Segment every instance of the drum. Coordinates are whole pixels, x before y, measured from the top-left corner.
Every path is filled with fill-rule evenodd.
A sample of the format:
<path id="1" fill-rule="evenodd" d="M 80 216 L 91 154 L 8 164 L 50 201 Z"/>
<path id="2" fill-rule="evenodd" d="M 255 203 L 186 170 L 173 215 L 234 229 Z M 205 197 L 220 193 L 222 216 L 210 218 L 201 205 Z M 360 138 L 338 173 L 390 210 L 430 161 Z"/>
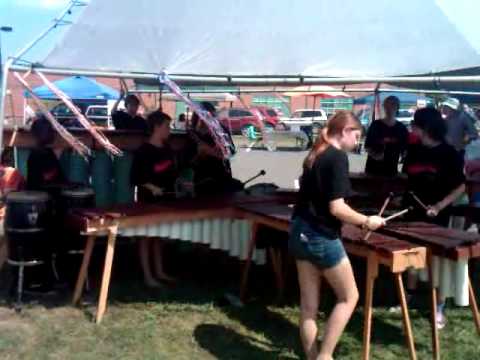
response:
<path id="1" fill-rule="evenodd" d="M 67 150 L 69 151 L 64 151 L 60 159 L 61 166 L 64 173 L 69 182 L 72 183 L 87 185 L 89 182 L 89 162 L 76 152 L 72 150 Z"/>
<path id="2" fill-rule="evenodd" d="M 73 208 L 91 208 L 95 206 L 95 193 L 93 189 L 86 187 L 65 189 L 61 191 L 59 202 L 59 214 L 58 218 L 62 224 L 66 224 L 66 218 Z M 62 233 L 63 233 L 64 238 L 59 241 L 58 247 L 68 252 L 73 250 L 74 251 L 83 249 L 85 245 L 85 239 L 77 232 L 65 227 Z"/>
<path id="3" fill-rule="evenodd" d="M 15 164 L 15 168 L 17 168 L 20 172 L 25 179 L 27 176 L 27 166 L 28 158 L 30 154 L 31 150 L 27 148 L 24 148 L 16 147 L 14 152 Z"/>
<path id="4" fill-rule="evenodd" d="M 96 151 L 92 163 L 92 187 L 94 188 L 96 196 L 95 201 L 95 205 L 99 207 L 104 207 L 112 205 L 113 201 L 113 185 L 112 181 L 113 173 L 113 168 L 112 161 L 110 157 L 106 152 L 102 151 Z"/>
<path id="5" fill-rule="evenodd" d="M 95 206 L 95 193 L 93 189 L 86 187 L 80 187 L 67 189 L 62 190 L 60 196 L 60 201 L 61 211 L 63 215 L 66 215 L 71 209 L 76 208 L 89 208 Z"/>
<path id="6" fill-rule="evenodd" d="M 9 259 L 16 261 L 31 261 L 40 259 L 50 252 L 50 246 L 47 234 L 51 218 L 51 214 L 49 206 L 50 198 L 47 193 L 26 191 L 24 192 L 13 192 L 7 195 L 6 200 L 6 212 L 4 225 L 9 249 Z"/>
<path id="7" fill-rule="evenodd" d="M 122 156 L 115 157 L 113 161 L 113 174 L 114 182 L 113 186 L 114 200 L 114 204 L 130 204 L 134 202 L 134 186 L 132 185 L 130 180 L 131 176 L 131 169 L 133 162 L 133 154 L 128 152 L 124 152 Z"/>

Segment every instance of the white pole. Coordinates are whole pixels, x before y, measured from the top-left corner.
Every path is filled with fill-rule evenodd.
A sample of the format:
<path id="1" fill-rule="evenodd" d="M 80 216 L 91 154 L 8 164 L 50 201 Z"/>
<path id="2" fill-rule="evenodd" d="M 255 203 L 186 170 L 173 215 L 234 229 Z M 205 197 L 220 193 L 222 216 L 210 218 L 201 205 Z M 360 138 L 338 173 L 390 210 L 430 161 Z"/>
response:
<path id="1" fill-rule="evenodd" d="M 418 83 L 423 84 L 433 84 L 436 86 L 444 84 L 457 84 L 466 83 L 480 84 L 480 75 L 474 76 L 418 76 L 386 77 L 346 77 L 342 78 L 322 77 L 284 76 L 240 76 L 218 75 L 214 76 L 170 74 L 168 77 L 177 83 L 182 83 L 210 85 L 275 86 L 318 85 L 336 85 L 372 83 L 393 83 L 406 85 Z M 158 80 L 160 74 L 152 73 L 143 73 L 112 71 L 104 71 L 58 68 L 50 68 L 38 67 L 37 70 L 45 74 L 68 75 L 78 75 L 129 79 Z M 31 67 L 20 66 L 16 66 L 11 68 L 17 71 L 28 71 Z"/>

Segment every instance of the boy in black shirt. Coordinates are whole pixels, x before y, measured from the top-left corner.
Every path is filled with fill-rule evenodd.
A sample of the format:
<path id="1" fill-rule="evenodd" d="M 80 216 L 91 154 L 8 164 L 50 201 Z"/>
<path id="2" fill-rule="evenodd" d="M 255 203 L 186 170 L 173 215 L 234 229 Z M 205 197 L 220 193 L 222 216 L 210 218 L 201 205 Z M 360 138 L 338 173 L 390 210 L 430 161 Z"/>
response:
<path id="1" fill-rule="evenodd" d="M 408 132 L 407 128 L 395 118 L 399 109 L 399 99 L 394 96 L 389 96 L 384 101 L 385 118 L 372 122 L 368 130 L 366 138 L 365 145 L 368 155 L 365 172 L 372 175 L 387 176 L 393 176 L 397 174 L 398 170 L 398 164 L 400 156 L 405 152 L 407 146 Z"/>
<path id="2" fill-rule="evenodd" d="M 53 147 L 55 132 L 52 125 L 45 117 L 41 116 L 32 124 L 31 132 L 36 142 L 36 147 L 31 152 L 27 161 L 27 190 L 48 191 L 53 189 L 56 185 L 60 186 L 66 184 L 66 178 L 62 170 L 59 159 L 64 149 L 63 147 Z"/>
<path id="3" fill-rule="evenodd" d="M 147 131 L 147 125 L 145 121 L 142 117 L 137 114 L 139 108 L 140 102 L 136 96 L 132 94 L 128 95 L 125 99 L 125 103 L 126 111 L 118 111 L 117 108 L 119 103 L 123 98 L 125 94 L 122 88 L 120 97 L 114 105 L 112 109 L 112 121 L 116 130 L 129 130 L 140 131 L 146 133 Z"/>
<path id="4" fill-rule="evenodd" d="M 174 186 L 177 175 L 177 172 L 174 155 L 167 142 L 170 134 L 170 126 L 171 118 L 166 114 L 159 111 L 155 111 L 148 116 L 147 121 L 149 133 L 149 139 L 135 153 L 131 171 L 131 176 L 132 184 L 137 185 L 137 201 L 143 203 L 150 203 L 169 198 L 174 198 Z M 159 239 L 144 238 L 139 240 L 139 254 L 144 277 L 145 284 L 150 287 L 159 287 L 160 283 L 156 279 L 168 282 L 175 281 L 165 273 L 163 267 L 162 255 L 164 242 Z M 155 278 L 152 273 L 149 260 L 149 248 L 152 247 L 153 257 L 153 269 L 155 273 Z"/>

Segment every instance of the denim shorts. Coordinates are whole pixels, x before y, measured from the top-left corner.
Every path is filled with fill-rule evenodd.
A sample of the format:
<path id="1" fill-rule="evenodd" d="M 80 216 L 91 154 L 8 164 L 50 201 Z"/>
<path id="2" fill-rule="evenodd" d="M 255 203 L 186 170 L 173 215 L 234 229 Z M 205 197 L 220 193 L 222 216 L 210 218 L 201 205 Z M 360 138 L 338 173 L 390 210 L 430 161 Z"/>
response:
<path id="1" fill-rule="evenodd" d="M 312 228 L 305 220 L 298 216 L 293 219 L 290 229 L 289 244 L 288 242 L 289 251 L 297 260 L 306 260 L 316 265 L 322 269 L 327 269 L 336 266 L 347 255 L 342 242 L 339 238 L 331 239 L 321 232 Z"/>

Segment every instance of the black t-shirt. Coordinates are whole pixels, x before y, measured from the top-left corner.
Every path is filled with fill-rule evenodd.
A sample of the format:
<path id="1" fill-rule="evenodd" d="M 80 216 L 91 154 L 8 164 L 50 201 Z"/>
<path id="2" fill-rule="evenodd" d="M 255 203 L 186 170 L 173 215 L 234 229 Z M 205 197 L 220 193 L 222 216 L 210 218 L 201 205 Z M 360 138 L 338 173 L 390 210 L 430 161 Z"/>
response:
<path id="1" fill-rule="evenodd" d="M 194 172 L 195 191 L 198 196 L 210 195 L 227 192 L 236 191 L 238 184 L 233 181 L 230 161 L 226 159 L 222 159 L 214 156 L 206 155 L 201 155 L 196 158 L 192 165 Z M 215 141 L 209 133 L 201 133 L 193 130 L 193 139 L 198 138 L 209 146 L 215 146 Z M 232 153 L 235 153 L 235 147 L 228 129 L 224 128 L 226 139 L 229 142 Z"/>
<path id="2" fill-rule="evenodd" d="M 146 121 L 142 117 L 137 115 L 133 117 L 126 112 L 122 111 L 117 111 L 112 114 L 112 119 L 114 126 L 116 130 L 130 130 L 141 131 L 145 133 L 147 132 L 147 126 Z"/>
<path id="3" fill-rule="evenodd" d="M 156 199 L 150 191 L 141 185 L 150 183 L 161 188 L 166 192 L 170 193 L 163 196 L 165 198 L 174 198 L 173 193 L 175 190 L 175 181 L 177 177 L 177 171 L 174 154 L 168 146 L 160 147 L 155 146 L 149 143 L 145 143 L 135 152 L 131 172 L 131 178 L 132 184 L 138 186 L 138 202 L 155 202 Z"/>
<path id="4" fill-rule="evenodd" d="M 348 158 L 346 153 L 332 146 L 330 146 L 321 154 L 315 160 L 311 169 L 305 167 L 301 177 L 298 197 L 294 212 L 294 217 L 299 216 L 309 223 L 313 227 L 324 233 L 328 237 L 334 239 L 340 237 L 341 228 L 342 222 L 330 213 L 329 205 L 331 201 L 342 198 L 348 198 L 351 194 L 351 187 L 349 177 L 348 162 Z"/>
<path id="5" fill-rule="evenodd" d="M 370 155 L 368 156 L 365 171 L 366 173 L 374 175 L 392 176 L 397 174 L 400 155 L 406 150 L 408 137 L 408 129 L 401 123 L 396 121 L 393 126 L 389 126 L 382 121 L 378 120 L 372 122 L 368 130 L 365 143 L 365 148 L 370 149 L 375 152 L 379 153 L 383 153 L 383 160 L 375 160 Z"/>
<path id="6" fill-rule="evenodd" d="M 445 143 L 442 143 L 432 148 L 417 144 L 409 146 L 403 169 L 408 176 L 408 190 L 413 191 L 418 198 L 426 205 L 434 205 L 443 199 L 456 188 L 466 181 L 463 171 L 462 159 L 454 147 Z M 432 221 L 441 225 L 448 225 L 449 212 L 448 208 L 443 210 L 436 218 L 432 219 L 426 217 L 426 211 L 407 194 L 406 201 L 413 209 L 409 215 L 412 220 Z"/>
<path id="7" fill-rule="evenodd" d="M 37 149 L 33 149 L 30 154 L 27 161 L 27 190 L 44 191 L 56 185 L 65 184 L 66 180 L 60 164 L 59 160 L 51 148 L 41 148 Z"/>

